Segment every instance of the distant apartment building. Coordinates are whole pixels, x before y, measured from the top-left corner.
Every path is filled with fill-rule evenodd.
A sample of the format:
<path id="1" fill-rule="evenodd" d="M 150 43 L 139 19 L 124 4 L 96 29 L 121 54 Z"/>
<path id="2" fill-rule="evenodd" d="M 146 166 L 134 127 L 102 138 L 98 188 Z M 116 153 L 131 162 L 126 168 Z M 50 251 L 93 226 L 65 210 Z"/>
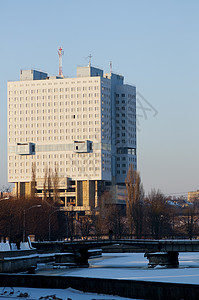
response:
<path id="1" fill-rule="evenodd" d="M 188 201 L 190 202 L 194 201 L 199 200 L 199 190 L 196 191 L 188 192 Z"/>
<path id="2" fill-rule="evenodd" d="M 135 86 L 124 84 L 124 77 L 113 73 L 104 74 L 103 70 L 90 66 L 77 67 L 77 78 L 65 78 L 61 76 L 50 76 L 46 73 L 34 70 L 21 70 L 20 81 L 8 82 L 8 181 L 15 184 L 15 194 L 19 196 L 31 194 L 32 186 L 32 170 L 35 166 L 36 194 L 44 198 L 44 185 L 50 169 L 53 175 L 55 168 L 59 178 L 58 185 L 59 195 L 64 208 L 70 210 L 72 206 L 75 211 L 88 211 L 98 206 L 99 197 L 104 190 L 113 189 L 116 203 L 124 202 L 124 195 L 121 196 L 130 163 L 137 167 L 136 150 L 136 90 Z"/>

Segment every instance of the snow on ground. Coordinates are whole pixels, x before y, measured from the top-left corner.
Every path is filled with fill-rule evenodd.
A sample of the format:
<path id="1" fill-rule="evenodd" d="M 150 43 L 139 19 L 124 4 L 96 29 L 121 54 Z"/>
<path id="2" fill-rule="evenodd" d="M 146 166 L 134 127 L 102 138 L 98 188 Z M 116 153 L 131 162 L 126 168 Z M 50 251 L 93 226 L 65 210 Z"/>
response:
<path id="1" fill-rule="evenodd" d="M 52 269 L 47 270 L 49 275 L 76 276 L 100 278 L 111 278 L 116 279 L 137 280 L 149 281 L 166 282 L 174 282 L 178 283 L 199 284 L 199 253 L 195 253 L 179 253 L 179 261 L 180 263 L 179 268 L 167 268 L 158 266 L 154 269 L 150 269 L 147 267 L 148 261 L 143 253 L 115 253 L 103 254 L 102 258 L 93 259 L 89 261 L 91 267 L 87 268 Z M 44 275 L 46 273 L 42 269 L 37 272 Z"/>
<path id="2" fill-rule="evenodd" d="M 55 299 L 63 300 L 61 299 L 67 300 L 68 298 L 72 300 L 130 300 L 130 298 L 125 298 L 117 296 L 107 295 L 88 293 L 84 293 L 80 291 L 75 290 L 71 288 L 65 289 L 40 289 L 32 288 L 14 287 L 13 289 L 11 288 L 0 288 L 0 299 L 23 299 L 30 300 L 35 299 L 52 300 L 50 299 L 57 300 Z M 43 297 L 45 298 L 40 298 Z"/>

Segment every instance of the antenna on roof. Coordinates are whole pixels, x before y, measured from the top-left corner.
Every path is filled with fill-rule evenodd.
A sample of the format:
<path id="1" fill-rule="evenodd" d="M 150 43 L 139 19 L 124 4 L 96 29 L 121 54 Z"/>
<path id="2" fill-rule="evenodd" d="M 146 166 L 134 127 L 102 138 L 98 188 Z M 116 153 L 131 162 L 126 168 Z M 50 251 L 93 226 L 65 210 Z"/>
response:
<path id="1" fill-rule="evenodd" d="M 91 61 L 92 55 L 91 54 L 88 56 L 89 60 L 89 68 L 91 65 Z"/>
<path id="2" fill-rule="evenodd" d="M 59 60 L 59 76 L 65 77 L 63 76 L 62 67 L 62 55 L 64 55 L 64 52 L 62 47 L 61 46 L 58 50 Z"/>
<path id="3" fill-rule="evenodd" d="M 112 61 L 110 61 L 110 73 L 112 73 Z"/>

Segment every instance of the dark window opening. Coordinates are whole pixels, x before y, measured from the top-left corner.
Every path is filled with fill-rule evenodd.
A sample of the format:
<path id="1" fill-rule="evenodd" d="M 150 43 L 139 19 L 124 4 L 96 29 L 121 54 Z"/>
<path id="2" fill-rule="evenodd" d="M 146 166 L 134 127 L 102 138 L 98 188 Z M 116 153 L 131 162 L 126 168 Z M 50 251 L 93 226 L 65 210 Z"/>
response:
<path id="1" fill-rule="evenodd" d="M 67 190 L 67 192 L 75 192 L 75 188 L 69 187 Z"/>
<path id="2" fill-rule="evenodd" d="M 68 183 L 71 185 L 75 185 L 75 181 L 72 180 Z"/>

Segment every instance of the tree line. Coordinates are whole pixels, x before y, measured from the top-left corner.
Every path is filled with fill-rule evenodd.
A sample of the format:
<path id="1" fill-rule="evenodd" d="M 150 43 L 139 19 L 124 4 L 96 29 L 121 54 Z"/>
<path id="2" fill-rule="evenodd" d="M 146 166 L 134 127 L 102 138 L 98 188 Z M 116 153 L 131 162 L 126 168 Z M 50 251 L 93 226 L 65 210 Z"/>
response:
<path id="1" fill-rule="evenodd" d="M 72 207 L 70 211 L 64 211 L 60 210 L 60 202 L 58 190 L 58 176 L 56 168 L 54 176 L 51 176 L 50 171 L 46 172 L 44 184 L 45 186 L 43 199 L 35 197 L 35 171 L 33 166 L 32 174 L 33 190 L 31 197 L 27 198 L 22 197 L 18 198 L 11 198 L 0 202 L 0 237 L 8 237 L 12 241 L 17 241 L 22 240 L 23 234 L 25 229 L 25 235 L 34 234 L 37 240 L 46 240 L 50 239 L 55 240 L 68 239 L 72 240 L 77 238 L 86 239 L 92 238 L 96 239 L 105 238 L 150 238 L 154 239 L 171 238 L 191 238 L 199 236 L 198 218 L 199 214 L 199 202 L 197 199 L 184 208 L 171 204 L 165 196 L 158 190 L 153 190 L 147 195 L 145 195 L 139 172 L 133 169 L 133 164 L 129 169 L 125 182 L 126 190 L 126 205 L 116 205 L 113 196 L 109 191 L 103 193 L 99 200 L 99 206 L 91 211 L 88 215 L 78 214 Z"/>

